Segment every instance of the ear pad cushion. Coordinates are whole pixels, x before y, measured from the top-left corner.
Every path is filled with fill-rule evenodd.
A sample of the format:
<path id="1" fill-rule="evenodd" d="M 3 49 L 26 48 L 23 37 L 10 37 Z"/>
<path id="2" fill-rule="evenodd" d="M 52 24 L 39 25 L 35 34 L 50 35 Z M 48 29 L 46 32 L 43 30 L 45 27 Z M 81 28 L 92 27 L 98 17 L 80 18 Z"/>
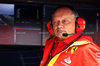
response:
<path id="1" fill-rule="evenodd" d="M 76 28 L 76 32 L 79 33 L 83 32 L 85 29 L 86 25 L 86 21 L 82 18 L 78 17 L 80 18 L 77 18 L 76 23 L 77 21 Z"/>
<path id="2" fill-rule="evenodd" d="M 48 30 L 51 35 L 55 35 L 54 34 L 53 30 L 52 25 L 50 20 L 47 24 L 47 26 Z"/>

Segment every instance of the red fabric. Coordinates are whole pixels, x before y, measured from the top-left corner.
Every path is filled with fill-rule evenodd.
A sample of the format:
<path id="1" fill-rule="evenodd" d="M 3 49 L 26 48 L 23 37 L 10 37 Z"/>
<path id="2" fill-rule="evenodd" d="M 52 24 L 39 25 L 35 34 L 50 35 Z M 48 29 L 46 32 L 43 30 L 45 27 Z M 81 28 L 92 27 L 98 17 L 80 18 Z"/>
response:
<path id="1" fill-rule="evenodd" d="M 50 60 L 49 56 L 52 47 L 55 41 L 57 41 L 57 38 L 56 37 L 55 38 L 53 36 L 50 36 L 50 38 L 46 41 L 45 48 L 44 48 L 43 59 L 41 61 L 43 61 L 42 64 L 40 64 L 41 66 L 45 66 L 46 64 L 48 64 L 49 61 L 48 60 Z M 69 37 L 68 39 L 65 40 L 65 41 L 60 41 L 59 44 L 58 48 L 61 48 L 54 52 L 53 52 L 54 54 L 53 57 L 57 53 L 62 50 L 61 49 L 63 49 L 62 46 L 65 47 L 65 45 L 67 45 L 69 42 L 73 41 L 76 38 L 81 35 L 80 34 L 76 34 Z M 73 37 L 72 39 L 71 37 Z M 59 46 L 62 45 L 62 46 Z M 68 41 L 66 42 L 66 41 Z M 60 43 L 62 43 L 60 44 Z M 63 44 L 63 43 L 65 43 Z M 64 45 L 64 46 L 63 46 Z"/>
<path id="2" fill-rule="evenodd" d="M 52 56 L 56 55 L 57 53 L 64 49 L 65 46 L 74 40 L 79 36 L 80 36 L 80 34 L 77 34 L 73 35 L 69 37 L 63 41 L 57 42 L 57 37 L 55 40 L 55 44 L 56 42 L 55 46 L 52 51 Z"/>
<path id="3" fill-rule="evenodd" d="M 53 66 L 66 66 L 64 65 L 69 66 L 100 66 L 100 47 L 98 47 L 95 43 L 91 42 L 91 40 L 92 42 L 91 37 L 86 36 L 82 36 L 78 41 L 85 41 L 89 42 L 89 43 L 85 45 L 81 45 L 77 47 L 79 48 L 72 54 L 71 53 L 71 49 L 73 48 L 69 48 L 66 54 L 66 52 L 61 53 L 57 60 L 56 61 Z M 65 59 L 67 59 L 70 58 L 69 60 L 72 62 L 70 64 L 65 62 Z M 90 41 L 89 39 L 90 37 Z"/>
<path id="4" fill-rule="evenodd" d="M 93 41 L 91 37 L 87 36 L 83 36 L 77 41 L 87 41 L 92 43 L 83 46 L 79 46 L 78 50 L 73 54 L 71 56 L 71 51 L 70 53 L 71 49 L 72 48 L 69 49 L 67 53 L 69 54 L 64 54 L 60 55 L 60 58 L 59 56 L 60 59 L 57 59 L 56 63 L 52 66 L 58 66 L 56 65 L 60 66 L 64 66 L 59 64 L 62 62 L 58 62 L 64 59 L 66 57 L 70 56 L 70 58 L 72 62 L 73 63 L 69 66 L 97 66 L 96 55 L 95 53 L 98 53 L 99 55 L 98 50 L 100 53 L 100 47 L 99 47 L 93 43 Z M 49 55 L 52 47 L 55 41 L 57 41 L 57 38 L 52 38 L 54 39 L 50 39 L 46 41 L 46 43 L 43 56 L 42 63 L 41 62 L 40 66 L 46 66 L 46 65 L 49 61 L 50 60 Z M 54 50 L 53 48 L 52 54 L 53 56 L 60 51 L 68 44 L 80 35 L 77 35 L 79 34 L 75 35 L 74 35 L 63 41 L 60 41 L 59 44 L 55 45 Z"/>

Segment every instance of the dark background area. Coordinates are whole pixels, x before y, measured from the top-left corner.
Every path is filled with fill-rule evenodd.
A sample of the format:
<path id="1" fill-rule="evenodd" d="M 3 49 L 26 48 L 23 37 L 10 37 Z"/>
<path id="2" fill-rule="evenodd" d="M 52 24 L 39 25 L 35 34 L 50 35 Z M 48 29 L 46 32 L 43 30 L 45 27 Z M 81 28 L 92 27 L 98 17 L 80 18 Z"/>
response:
<path id="1" fill-rule="evenodd" d="M 24 43 L 19 43 L 20 42 L 13 43 L 13 41 L 10 45 L 10 42 L 14 40 L 12 39 L 7 41 L 11 41 L 8 43 L 4 44 L 1 43 L 0 46 L 0 66 L 39 66 L 39 64 L 43 54 L 43 51 L 46 39 L 50 36 L 47 30 L 46 26 L 47 22 L 51 20 L 51 17 L 54 9 L 59 5 L 70 5 L 74 7 L 78 12 L 80 16 L 86 20 L 86 26 L 85 33 L 86 35 L 90 35 L 96 43 L 100 44 L 100 40 L 99 42 L 100 36 L 100 0 L 49 0 L 51 1 L 47 0 L 0 0 L 0 3 L 12 4 L 16 4 L 17 5 L 15 9 L 18 8 L 23 7 L 27 9 L 25 12 L 22 10 L 24 12 L 20 12 L 22 13 L 26 13 L 26 15 L 24 14 L 25 18 L 24 19 L 22 15 L 21 18 L 21 19 L 14 18 L 15 22 L 14 20 L 15 23 L 9 24 L 13 26 L 9 27 L 11 28 L 14 26 L 18 26 L 14 28 L 32 28 L 34 24 L 35 29 L 36 28 L 39 28 L 35 30 L 41 29 L 38 32 L 37 30 L 35 34 L 34 35 L 37 36 L 39 37 L 37 38 L 38 37 L 33 38 L 33 31 L 34 30 L 30 29 L 28 30 L 32 30 L 32 31 L 26 31 L 26 32 L 23 30 L 17 30 L 18 37 L 17 38 L 19 42 L 23 36 L 24 36 L 26 36 L 22 34 L 25 34 L 28 36 L 30 33 L 32 36 L 27 37 L 24 37 L 25 42 L 22 41 L 24 40 L 20 41 Z M 40 12 L 39 17 L 40 15 L 39 19 L 34 16 L 38 14 L 35 13 L 33 16 L 33 14 L 28 15 L 27 13 L 28 12 L 32 13 L 32 12 L 33 10 L 38 8 Z M 8 36 L 13 36 L 14 39 L 13 32 L 14 32 L 13 29 L 12 30 L 8 30 L 7 26 L 6 29 L 4 26 L 5 32 L 5 33 L 8 33 L 13 34 Z M 17 23 L 18 21 L 22 21 L 23 22 L 23 20 L 29 21 L 32 23 L 28 24 L 21 24 L 23 23 L 18 24 Z M 33 41 L 32 43 L 31 40 L 29 39 L 34 39 L 39 40 L 35 43 Z M 1 27 L 0 29 L 0 33 L 4 33 L 3 29 Z M 32 8 L 34 7 L 34 8 L 31 12 L 30 10 L 28 10 L 28 8 Z M 34 5 L 38 7 L 36 8 L 34 6 L 32 5 L 37 4 L 39 5 Z M 14 17 L 16 17 L 16 14 L 14 14 Z M 38 21 L 34 23 L 32 21 Z M 37 19 L 31 20 L 34 18 L 36 18 Z M 27 15 L 30 17 L 29 19 L 27 16 Z M 16 10 L 13 12 L 16 13 Z M 30 37 L 32 37 L 32 38 L 28 39 L 29 38 Z M 26 34 L 28 32 L 29 34 Z M 39 43 L 37 44 L 36 44 L 37 42 Z M 5 34 L 7 35 L 9 34 Z M 28 42 L 29 44 L 28 46 Z M 1 36 L 2 38 L 2 35 Z"/>

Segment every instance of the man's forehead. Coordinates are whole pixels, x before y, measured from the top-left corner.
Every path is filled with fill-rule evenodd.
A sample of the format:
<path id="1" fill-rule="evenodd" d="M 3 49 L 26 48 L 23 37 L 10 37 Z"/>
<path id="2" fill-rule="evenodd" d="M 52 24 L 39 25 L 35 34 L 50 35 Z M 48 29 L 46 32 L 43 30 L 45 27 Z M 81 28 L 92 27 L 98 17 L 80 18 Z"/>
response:
<path id="1" fill-rule="evenodd" d="M 58 9 L 54 12 L 53 17 L 59 17 L 63 15 L 68 15 L 72 14 L 72 10 L 68 8 L 62 8 Z"/>

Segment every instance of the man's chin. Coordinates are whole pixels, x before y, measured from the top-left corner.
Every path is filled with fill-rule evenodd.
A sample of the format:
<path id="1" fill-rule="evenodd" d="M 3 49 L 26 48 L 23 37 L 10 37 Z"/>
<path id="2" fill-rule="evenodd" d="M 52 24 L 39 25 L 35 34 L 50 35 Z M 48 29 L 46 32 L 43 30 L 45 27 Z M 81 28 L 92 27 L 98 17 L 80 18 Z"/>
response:
<path id="1" fill-rule="evenodd" d="M 62 34 L 63 33 L 57 33 L 57 35 L 55 36 L 59 37 L 63 37 Z"/>

